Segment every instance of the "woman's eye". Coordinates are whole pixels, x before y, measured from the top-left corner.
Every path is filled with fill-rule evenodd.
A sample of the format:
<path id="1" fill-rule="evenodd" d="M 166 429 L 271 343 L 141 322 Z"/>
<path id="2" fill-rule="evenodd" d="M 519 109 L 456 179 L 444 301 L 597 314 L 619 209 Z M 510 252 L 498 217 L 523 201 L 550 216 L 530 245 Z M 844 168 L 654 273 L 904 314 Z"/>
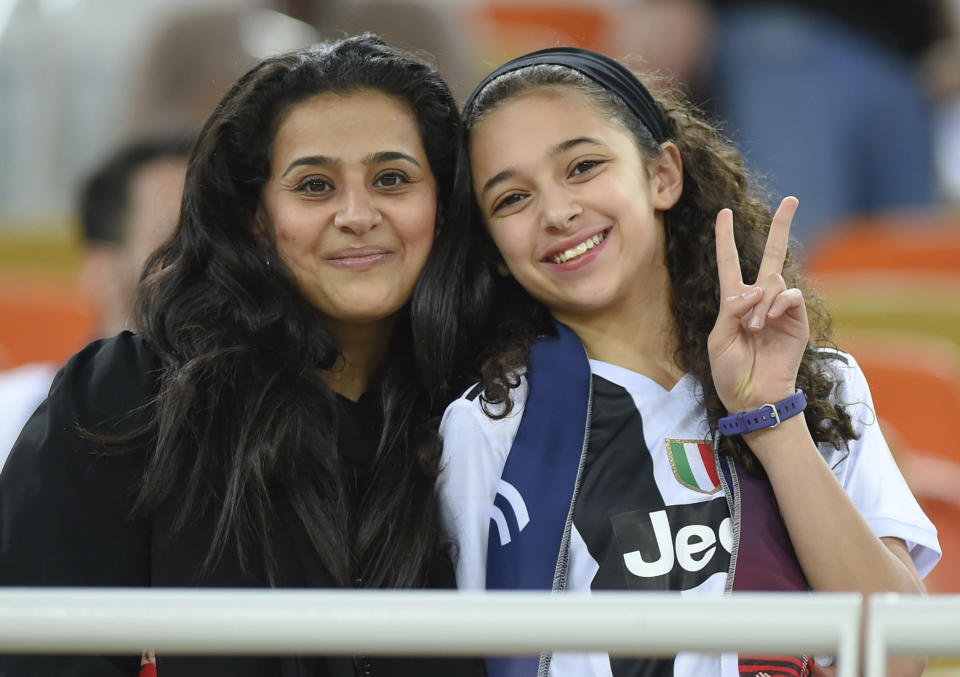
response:
<path id="1" fill-rule="evenodd" d="M 327 193 L 333 189 L 332 184 L 326 179 L 314 177 L 311 177 L 301 182 L 298 188 L 301 192 L 314 195 Z"/>
<path id="2" fill-rule="evenodd" d="M 577 163 L 570 174 L 574 176 L 583 174 L 602 164 L 602 161 L 596 160 L 586 160 Z"/>
<path id="3" fill-rule="evenodd" d="M 524 195 L 520 193 L 513 193 L 506 196 L 494 204 L 493 213 L 497 212 L 520 203 L 523 199 Z"/>
<path id="4" fill-rule="evenodd" d="M 377 187 L 389 189 L 397 188 L 410 182 L 409 181 L 408 177 L 402 173 L 398 172 L 388 172 L 378 176 L 374 183 Z"/>

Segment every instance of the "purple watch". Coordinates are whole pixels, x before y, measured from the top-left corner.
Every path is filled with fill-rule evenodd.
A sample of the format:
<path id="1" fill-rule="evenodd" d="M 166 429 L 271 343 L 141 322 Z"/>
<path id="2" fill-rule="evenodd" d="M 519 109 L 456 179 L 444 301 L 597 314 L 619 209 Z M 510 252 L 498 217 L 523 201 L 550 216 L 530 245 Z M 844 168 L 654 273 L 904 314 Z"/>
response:
<path id="1" fill-rule="evenodd" d="M 804 393 L 801 389 L 797 389 L 795 394 L 777 403 L 766 403 L 757 409 L 730 415 L 720 419 L 718 423 L 720 432 L 726 436 L 749 433 L 760 429 L 776 427 L 783 421 L 805 410 L 807 401 Z"/>

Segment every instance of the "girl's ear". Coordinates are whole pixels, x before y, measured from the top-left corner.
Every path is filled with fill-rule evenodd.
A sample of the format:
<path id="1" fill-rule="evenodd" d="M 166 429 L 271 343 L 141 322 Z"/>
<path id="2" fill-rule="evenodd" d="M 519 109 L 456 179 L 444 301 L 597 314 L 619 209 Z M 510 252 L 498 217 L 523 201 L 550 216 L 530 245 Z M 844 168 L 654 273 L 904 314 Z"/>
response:
<path id="1" fill-rule="evenodd" d="M 666 211 L 673 207 L 680 198 L 683 188 L 683 161 L 678 147 L 672 142 L 662 143 L 662 152 L 656 160 L 653 169 L 653 205 L 656 210 Z"/>

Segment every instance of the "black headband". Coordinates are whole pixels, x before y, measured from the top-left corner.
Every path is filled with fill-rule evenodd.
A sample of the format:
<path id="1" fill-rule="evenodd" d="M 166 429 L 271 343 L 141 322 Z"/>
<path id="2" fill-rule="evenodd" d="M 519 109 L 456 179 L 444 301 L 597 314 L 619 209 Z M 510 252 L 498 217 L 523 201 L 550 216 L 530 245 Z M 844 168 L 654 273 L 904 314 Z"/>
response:
<path id="1" fill-rule="evenodd" d="M 514 59 L 501 66 L 485 77 L 469 96 L 463 112 L 468 113 L 481 91 L 495 79 L 506 73 L 536 65 L 559 65 L 575 70 L 620 97 L 639 118 L 659 144 L 667 140 L 663 116 L 650 93 L 630 70 L 614 59 L 600 53 L 576 47 L 554 47 L 533 52 Z"/>

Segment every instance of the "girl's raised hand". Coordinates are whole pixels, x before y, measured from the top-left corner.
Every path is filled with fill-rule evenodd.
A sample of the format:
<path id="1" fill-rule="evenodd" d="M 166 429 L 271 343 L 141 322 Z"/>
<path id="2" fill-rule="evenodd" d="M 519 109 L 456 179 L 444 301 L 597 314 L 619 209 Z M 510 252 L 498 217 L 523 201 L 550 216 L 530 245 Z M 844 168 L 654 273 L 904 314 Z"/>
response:
<path id="1" fill-rule="evenodd" d="M 799 289 L 787 289 L 781 274 L 787 252 L 790 226 L 798 204 L 795 197 L 783 199 L 773 218 L 756 281 L 750 286 L 743 282 L 734 235 L 732 212 L 728 209 L 721 210 L 716 220 L 716 247 L 721 299 L 717 321 L 708 339 L 708 350 L 714 382 L 720 398 L 730 414 L 753 409 L 767 403 L 774 403 L 795 393 L 796 374 L 809 338 L 809 328 L 803 296 Z"/>

